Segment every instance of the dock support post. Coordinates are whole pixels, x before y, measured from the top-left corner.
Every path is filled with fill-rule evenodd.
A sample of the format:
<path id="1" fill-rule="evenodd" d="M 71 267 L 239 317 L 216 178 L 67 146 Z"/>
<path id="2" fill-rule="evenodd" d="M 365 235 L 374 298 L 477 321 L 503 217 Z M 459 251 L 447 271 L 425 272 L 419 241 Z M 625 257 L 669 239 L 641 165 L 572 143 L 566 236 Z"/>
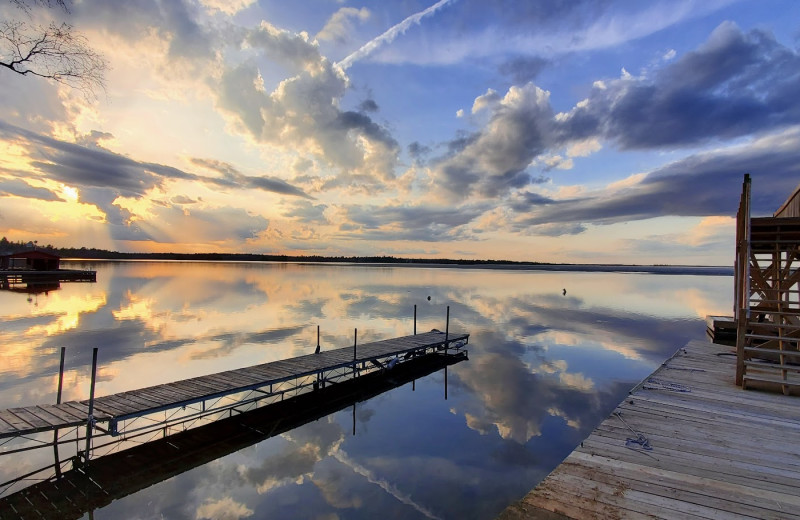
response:
<path id="1" fill-rule="evenodd" d="M 353 357 L 353 377 L 355 378 L 356 376 L 357 362 L 356 363 L 357 357 L 357 328 L 355 328 L 354 331 L 354 336 Z"/>
<path id="2" fill-rule="evenodd" d="M 91 376 L 90 391 L 88 417 L 87 424 L 86 443 L 84 457 L 84 461 L 87 465 L 89 460 L 92 431 L 94 420 L 93 416 L 94 398 L 96 375 L 97 361 L 98 349 L 96 346 L 93 350 L 92 372 Z"/>
<path id="3" fill-rule="evenodd" d="M 413 330 L 413 334 L 416 335 L 417 333 L 417 306 L 415 303 L 414 308 L 414 321 L 413 326 L 414 326 Z"/>
<path id="4" fill-rule="evenodd" d="M 444 399 L 447 400 L 448 398 L 448 366 L 449 365 L 445 364 L 444 373 L 444 382 L 445 390 Z"/>
<path id="5" fill-rule="evenodd" d="M 61 404 L 63 384 L 63 378 L 65 359 L 65 353 L 66 347 L 61 347 L 60 352 L 59 376 L 56 400 L 56 404 Z M 58 447 L 58 438 L 59 430 L 57 427 L 54 431 L 53 446 L 54 452 L 55 472 L 57 477 L 61 478 L 61 472 Z"/>
<path id="6" fill-rule="evenodd" d="M 447 355 L 447 351 L 449 334 L 449 317 L 450 311 L 449 313 L 450 308 L 448 304 L 447 308 L 446 317 L 446 325 L 445 338 L 444 351 L 445 355 Z"/>
<path id="7" fill-rule="evenodd" d="M 318 324 L 317 329 L 317 343 L 316 347 L 315 354 L 319 354 L 320 352 L 320 327 Z"/>

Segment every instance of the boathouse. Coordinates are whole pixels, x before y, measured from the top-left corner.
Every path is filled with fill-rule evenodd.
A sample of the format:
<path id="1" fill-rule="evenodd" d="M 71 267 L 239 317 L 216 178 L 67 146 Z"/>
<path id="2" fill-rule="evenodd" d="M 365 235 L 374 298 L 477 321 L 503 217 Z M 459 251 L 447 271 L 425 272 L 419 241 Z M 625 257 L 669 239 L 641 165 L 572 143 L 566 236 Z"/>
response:
<path id="1" fill-rule="evenodd" d="M 51 271 L 60 269 L 60 257 L 57 255 L 34 249 L 33 250 L 23 251 L 0 256 L 0 269 L 23 269 L 41 271 Z"/>

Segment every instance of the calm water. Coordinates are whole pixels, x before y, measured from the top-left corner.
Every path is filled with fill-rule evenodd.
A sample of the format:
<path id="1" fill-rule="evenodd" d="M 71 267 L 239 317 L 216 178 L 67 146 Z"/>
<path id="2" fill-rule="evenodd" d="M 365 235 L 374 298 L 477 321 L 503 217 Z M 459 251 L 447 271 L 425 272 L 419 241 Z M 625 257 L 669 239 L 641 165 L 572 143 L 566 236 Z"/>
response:
<path id="1" fill-rule="evenodd" d="M 0 408 L 55 402 L 59 347 L 67 347 L 64 399 L 87 399 L 92 347 L 99 347 L 98 396 L 314 352 L 317 324 L 322 328 L 322 349 L 352 346 L 353 328 L 358 328 L 359 343 L 412 333 L 414 304 L 418 306 L 418 330 L 444 329 L 446 306 L 450 305 L 450 329 L 470 332 L 469 359 L 449 368 L 447 401 L 442 371 L 377 397 L 357 406 L 355 436 L 350 408 L 183 473 L 92 512 L 95 518 L 320 518 L 492 518 L 533 487 L 608 415 L 627 391 L 690 339 L 705 337 L 705 315 L 731 313 L 732 277 L 709 276 L 269 264 L 141 262 L 108 262 L 67 266 L 98 269 L 97 284 L 62 283 L 60 289 L 39 296 L 0 291 L 0 341 L 3 357 L 0 366 Z M 36 455 L 0 459 L 0 476 L 5 481 L 40 463 Z"/>

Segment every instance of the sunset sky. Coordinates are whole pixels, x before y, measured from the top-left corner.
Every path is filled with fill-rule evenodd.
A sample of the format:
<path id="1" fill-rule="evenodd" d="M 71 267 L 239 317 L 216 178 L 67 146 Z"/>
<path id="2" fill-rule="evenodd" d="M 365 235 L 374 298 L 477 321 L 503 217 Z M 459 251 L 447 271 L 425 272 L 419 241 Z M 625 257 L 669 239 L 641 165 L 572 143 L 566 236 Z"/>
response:
<path id="1" fill-rule="evenodd" d="M 44 79 L 0 69 L 0 234 L 8 239 L 139 252 L 241 252 L 310 255 L 373 255 L 607 263 L 732 264 L 734 219 L 744 173 L 753 175 L 754 214 L 771 214 L 800 182 L 800 3 L 793 0 L 512 1 L 508 0 L 303 1 L 253 0 L 77 0 L 65 11 L 35 6 L 28 15 L 7 0 L 0 0 L 0 19 L 48 24 L 48 16 L 72 24 L 107 61 L 106 88 L 93 97 Z"/>

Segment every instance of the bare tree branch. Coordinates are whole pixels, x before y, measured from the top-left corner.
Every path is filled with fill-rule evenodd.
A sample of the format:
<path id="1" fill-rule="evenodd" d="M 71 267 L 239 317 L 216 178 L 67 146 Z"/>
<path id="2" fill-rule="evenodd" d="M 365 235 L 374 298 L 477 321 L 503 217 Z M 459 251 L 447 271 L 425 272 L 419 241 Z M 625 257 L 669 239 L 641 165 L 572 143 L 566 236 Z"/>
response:
<path id="1" fill-rule="evenodd" d="M 72 26 L 66 23 L 58 24 L 54 22 L 47 27 L 35 26 L 18 21 L 2 21 L 0 25 L 0 66 L 22 75 L 32 75 L 50 79 L 80 90 L 87 96 L 94 96 L 96 87 L 105 90 L 104 75 L 107 68 L 106 60 L 89 46 L 85 37 L 73 32 Z M 52 0 L 29 0 L 38 4 L 50 5 Z M 11 0 L 15 3 L 29 5 L 23 0 Z M 59 5 L 64 5 L 62 0 L 53 0 Z"/>
<path id="2" fill-rule="evenodd" d="M 29 13 L 32 5 L 46 7 L 50 8 L 56 6 L 60 7 L 66 12 L 70 12 L 66 4 L 66 0 L 10 0 L 12 4 L 14 4 L 21 9 Z"/>

